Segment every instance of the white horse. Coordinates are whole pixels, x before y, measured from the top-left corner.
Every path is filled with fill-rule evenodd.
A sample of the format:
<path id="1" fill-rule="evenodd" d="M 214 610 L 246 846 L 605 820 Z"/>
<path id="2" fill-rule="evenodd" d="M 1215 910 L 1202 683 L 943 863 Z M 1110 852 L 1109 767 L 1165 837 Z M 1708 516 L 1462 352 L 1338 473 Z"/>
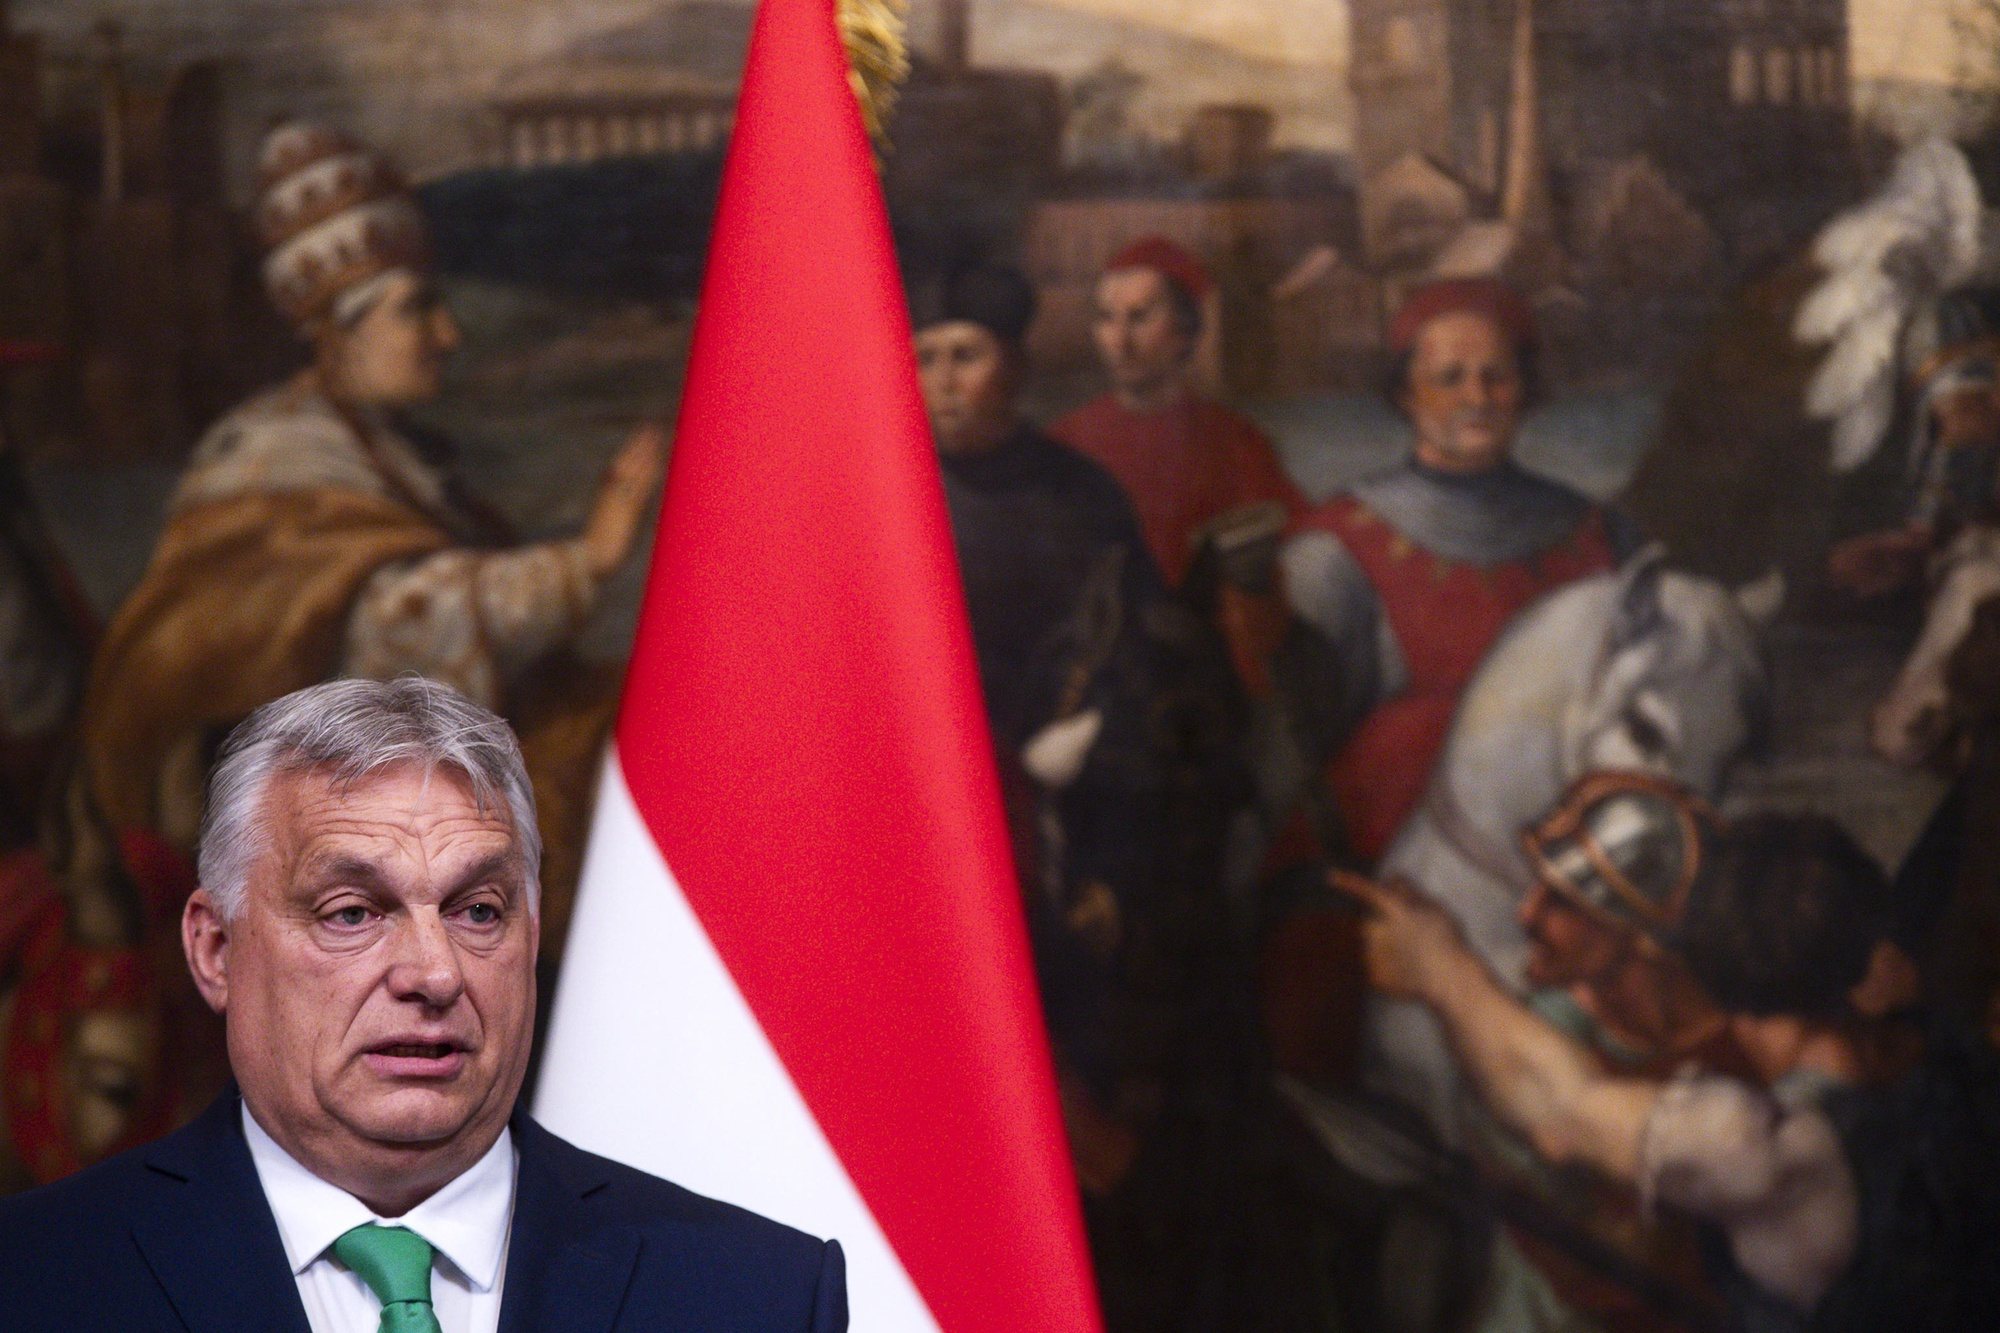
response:
<path id="1" fill-rule="evenodd" d="M 1615 769 L 1665 775 L 1713 799 L 1732 763 L 1750 747 L 1766 715 L 1769 677 L 1761 635 L 1783 595 L 1775 576 L 1734 593 L 1711 581 L 1662 569 L 1657 551 L 1648 551 L 1615 572 L 1568 584 L 1527 609 L 1493 648 L 1464 695 L 1422 801 L 1380 862 L 1379 873 L 1420 884 L 1457 917 L 1468 941 L 1509 985 L 1522 987 L 1529 944 L 1517 911 L 1533 876 L 1517 835 L 1551 808 L 1572 781 L 1588 771 Z M 1435 1022 L 1419 1005 L 1381 1001 L 1370 1012 L 1368 1081 L 1418 1108 L 1449 1141 L 1457 1141 L 1459 1097 L 1455 1066 Z"/>
<path id="2" fill-rule="evenodd" d="M 1870 725 L 1871 745 L 1884 758 L 1903 767 L 1915 767 L 1927 761 L 1949 737 L 1954 716 L 1947 672 L 1952 657 L 1971 631 L 1981 605 L 2000 595 L 2000 527 L 1972 526 L 1963 529 L 1934 559 L 1928 575 L 1932 588 L 1923 626 L 1916 643 L 1887 692 L 1874 707 Z"/>

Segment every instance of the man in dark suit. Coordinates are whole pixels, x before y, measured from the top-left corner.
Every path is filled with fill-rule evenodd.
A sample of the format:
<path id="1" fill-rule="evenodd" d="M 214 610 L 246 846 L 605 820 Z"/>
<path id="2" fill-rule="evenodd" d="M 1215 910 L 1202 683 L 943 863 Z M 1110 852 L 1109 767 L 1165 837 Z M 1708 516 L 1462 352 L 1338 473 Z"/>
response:
<path id="1" fill-rule="evenodd" d="M 224 1018 L 235 1085 L 186 1130 L 45 1189 L 0 1202 L 0 1310 L 9 1329 L 233 1329 L 437 1333 L 549 1330 L 844 1330 L 847 1320 L 841 1249 L 569 1146 L 516 1110 L 534 1019 L 540 848 L 530 788 L 507 724 L 440 685 L 407 677 L 388 684 L 347 680 L 307 688 L 258 710 L 229 739 L 213 777 L 200 851 L 201 884 L 183 914 L 183 947 L 199 990 Z"/>

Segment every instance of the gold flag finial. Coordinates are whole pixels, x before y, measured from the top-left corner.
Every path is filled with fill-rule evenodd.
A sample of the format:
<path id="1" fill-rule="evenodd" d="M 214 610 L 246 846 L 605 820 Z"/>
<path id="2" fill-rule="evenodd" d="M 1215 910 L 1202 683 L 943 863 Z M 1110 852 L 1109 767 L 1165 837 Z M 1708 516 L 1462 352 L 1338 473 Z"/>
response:
<path id="1" fill-rule="evenodd" d="M 835 0 L 837 24 L 848 55 L 851 83 L 860 104 L 867 132 L 877 144 L 886 147 L 886 125 L 901 83 L 908 75 L 910 66 L 905 35 L 908 0 Z"/>

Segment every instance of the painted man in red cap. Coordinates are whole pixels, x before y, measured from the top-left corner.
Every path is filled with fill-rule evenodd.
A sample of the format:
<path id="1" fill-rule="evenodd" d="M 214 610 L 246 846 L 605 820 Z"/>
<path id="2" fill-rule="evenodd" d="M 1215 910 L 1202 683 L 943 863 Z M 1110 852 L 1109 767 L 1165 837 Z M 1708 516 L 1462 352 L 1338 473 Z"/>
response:
<path id="1" fill-rule="evenodd" d="M 1196 256 L 1165 238 L 1150 235 L 1129 245 L 1110 260 L 1096 286 L 1093 337 L 1112 384 L 1109 392 L 1053 423 L 1049 433 L 1102 465 L 1120 482 L 1138 512 L 1146 543 L 1171 587 L 1185 584 L 1205 542 L 1228 548 L 1246 528 L 1275 527 L 1304 510 L 1304 501 L 1279 464 L 1269 440 L 1254 423 L 1193 391 L 1189 381 L 1192 358 L 1202 331 L 1204 301 L 1214 283 Z M 1254 631 L 1229 625 L 1232 599 L 1225 597 L 1222 614 L 1241 669 L 1261 676 Z"/>
<path id="2" fill-rule="evenodd" d="M 1368 862 L 1378 859 L 1422 792 L 1463 689 L 1503 628 L 1528 604 L 1564 583 L 1612 568 L 1637 545 L 1637 535 L 1623 519 L 1566 486 L 1522 469 L 1510 458 L 1518 424 L 1536 389 L 1533 316 L 1520 294 L 1497 280 L 1436 281 L 1413 292 L 1390 325 L 1388 397 L 1412 427 L 1411 453 L 1402 463 L 1362 480 L 1304 518 L 1281 554 L 1286 587 L 1294 612 L 1332 640 L 1342 666 L 1338 715 L 1349 721 L 1324 775 L 1351 853 Z"/>

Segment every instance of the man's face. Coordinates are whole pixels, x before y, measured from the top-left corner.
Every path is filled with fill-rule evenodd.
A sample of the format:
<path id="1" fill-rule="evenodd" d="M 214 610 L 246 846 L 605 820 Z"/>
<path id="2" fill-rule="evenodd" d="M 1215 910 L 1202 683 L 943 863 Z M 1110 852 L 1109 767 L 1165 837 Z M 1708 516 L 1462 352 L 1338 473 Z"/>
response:
<path id="1" fill-rule="evenodd" d="M 1602 981 L 1628 951 L 1623 932 L 1604 922 L 1545 885 L 1537 884 L 1521 905 L 1519 915 L 1531 945 L 1526 971 L 1527 980 L 1535 987 L 1568 987 Z"/>
<path id="2" fill-rule="evenodd" d="M 412 273 L 398 272 L 386 277 L 382 292 L 355 324 L 346 327 L 330 326 L 321 336 L 320 359 L 330 392 L 347 402 L 390 407 L 404 406 L 435 399 L 441 390 L 446 362 L 461 340 L 460 330 L 430 280 Z"/>
<path id="3" fill-rule="evenodd" d="M 1008 353 L 995 335 L 981 324 L 956 320 L 928 326 L 915 335 L 915 346 L 923 395 L 938 449 L 947 454 L 977 453 L 998 443 L 1012 425 L 1013 376 Z"/>
<path id="4" fill-rule="evenodd" d="M 2000 385 L 1980 384 L 1967 386 L 1938 398 L 1931 406 L 1936 440 L 1943 448 L 1991 448 L 2000 445 Z"/>
<path id="5" fill-rule="evenodd" d="M 455 1176 L 491 1146 L 512 1110 L 526 1068 L 534 1010 L 537 921 L 528 899 L 528 872 L 505 808 L 481 810 L 463 774 L 404 765 L 387 769 L 342 789 L 314 771 L 278 775 L 269 786 L 262 813 L 269 840 L 251 866 L 246 896 L 237 917 L 203 933 L 198 902 L 191 902 L 184 936 L 203 995 L 224 1015 L 231 1064 L 251 1111 L 271 1135 L 311 1169 L 355 1192 L 381 1172 Z"/>
<path id="6" fill-rule="evenodd" d="M 1167 279 L 1154 268 L 1139 267 L 1114 270 L 1103 275 L 1096 286 L 1093 336 L 1115 392 L 1131 398 L 1151 399 L 1177 386 L 1193 348 L 1189 333 L 1177 319 Z"/>
<path id="7" fill-rule="evenodd" d="M 1400 405 L 1415 427 L 1417 457 L 1427 465 L 1450 472 L 1470 473 L 1488 470 L 1505 460 L 1518 427 L 1524 387 L 1515 348 L 1505 332 L 1484 314 L 1456 310 L 1426 322 L 1416 335 L 1408 379 Z"/>
<path id="8" fill-rule="evenodd" d="M 162 1041 L 158 1014 L 128 1009 L 88 1009 L 71 1016 L 61 1070 L 68 1109 L 68 1128 L 79 1159 L 87 1163 L 105 1158 L 129 1135 L 159 1092 Z"/>

